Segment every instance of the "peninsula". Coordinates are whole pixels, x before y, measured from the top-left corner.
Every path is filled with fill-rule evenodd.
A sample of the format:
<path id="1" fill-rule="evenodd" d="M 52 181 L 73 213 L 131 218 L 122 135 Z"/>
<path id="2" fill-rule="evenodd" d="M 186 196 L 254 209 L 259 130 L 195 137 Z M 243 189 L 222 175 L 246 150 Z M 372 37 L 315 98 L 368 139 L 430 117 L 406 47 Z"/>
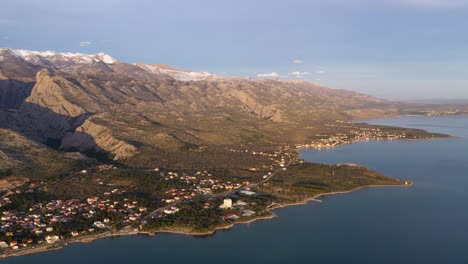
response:
<path id="1" fill-rule="evenodd" d="M 121 62 L 104 53 L 97 55 L 0 49 L 0 251 L 3 257 L 15 256 L 59 248 L 71 242 L 85 242 L 108 236 L 145 233 L 172 232 L 196 235 L 212 234 L 217 229 L 228 228 L 235 224 L 273 217 L 272 208 L 300 203 L 328 194 L 346 192 L 369 186 L 407 186 L 413 183 L 391 178 L 361 166 L 352 164 L 329 165 L 308 163 L 300 159 L 298 150 L 305 148 L 329 148 L 362 140 L 414 140 L 448 137 L 420 130 L 379 126 L 351 122 L 356 118 L 415 114 L 434 115 L 467 113 L 468 108 L 458 105 L 417 105 L 388 101 L 353 92 L 328 88 L 316 83 L 218 76 L 213 74 L 179 69 L 164 65 Z"/>

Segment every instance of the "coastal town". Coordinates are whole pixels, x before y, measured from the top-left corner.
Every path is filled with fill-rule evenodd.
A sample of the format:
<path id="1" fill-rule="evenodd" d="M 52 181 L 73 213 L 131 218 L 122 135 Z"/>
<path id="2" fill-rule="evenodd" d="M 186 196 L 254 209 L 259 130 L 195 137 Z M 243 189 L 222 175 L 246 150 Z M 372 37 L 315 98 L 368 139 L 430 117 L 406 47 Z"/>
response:
<path id="1" fill-rule="evenodd" d="M 126 190 L 115 188 L 105 192 L 100 196 L 62 200 L 58 199 L 42 203 L 33 204 L 28 208 L 15 204 L 9 196 L 35 195 L 41 192 L 42 183 L 30 182 L 27 187 L 19 188 L 2 197 L 0 203 L 1 214 L 0 245 L 0 250 L 5 253 L 10 253 L 20 249 L 40 245 L 53 245 L 65 240 L 115 230 L 125 229 L 142 230 L 147 221 L 149 209 L 158 209 L 159 214 L 153 214 L 151 218 L 159 218 L 176 214 L 180 209 L 179 205 L 196 198 L 203 197 L 214 197 L 220 194 L 223 197 L 235 192 L 248 196 L 253 196 L 256 192 L 249 191 L 247 186 L 251 186 L 252 181 L 243 181 L 239 182 L 225 181 L 205 171 L 198 171 L 192 175 L 182 172 L 171 171 L 166 169 L 156 168 L 152 170 L 153 177 L 165 182 L 175 182 L 184 188 L 170 188 L 161 193 L 161 208 L 149 208 L 143 205 L 137 200 L 133 200 L 125 197 Z M 227 221 L 237 220 L 241 217 L 250 217 L 256 213 L 250 210 L 241 210 L 239 215 L 232 213 L 230 209 L 243 209 L 247 204 L 240 199 L 234 203 L 228 198 L 224 198 L 222 206 L 207 202 L 203 205 L 205 209 L 219 208 L 230 212 L 225 214 L 221 217 Z M 252 155 L 265 155 L 271 157 L 272 163 L 271 170 L 258 180 L 259 181 L 272 174 L 276 167 L 284 168 L 289 155 L 282 148 L 272 153 L 251 152 Z M 83 170 L 75 174 L 81 177 L 97 175 L 101 172 L 115 169 L 114 165 L 100 165 L 93 169 Z M 106 185 L 100 175 L 95 180 L 97 185 Z M 248 168 L 253 171 L 257 168 Z"/>
<path id="2" fill-rule="evenodd" d="M 73 174 L 74 179 L 83 178 L 92 180 L 96 186 L 105 189 L 100 195 L 67 199 L 58 199 L 54 197 L 43 196 L 46 184 L 42 182 L 30 182 L 2 194 L 0 202 L 1 217 L 0 238 L 0 251 L 5 257 L 25 249 L 62 245 L 66 241 L 101 234 L 106 232 L 117 233 L 121 230 L 130 230 L 134 232 L 147 231 L 169 219 L 177 221 L 177 216 L 195 204 L 200 204 L 200 210 L 213 211 L 216 225 L 227 224 L 268 214 L 268 206 L 274 203 L 272 199 L 256 191 L 260 185 L 269 185 L 268 181 L 278 172 L 288 170 L 288 166 L 304 162 L 298 158 L 297 148 L 330 148 L 360 140 L 384 140 L 403 139 L 409 137 L 403 132 L 387 131 L 377 128 L 353 128 L 347 133 L 337 133 L 333 135 L 316 135 L 317 139 L 307 144 L 285 145 L 269 151 L 225 147 L 228 152 L 261 157 L 269 161 L 269 165 L 253 166 L 244 169 L 256 175 L 249 179 L 225 179 L 206 170 L 200 170 L 191 173 L 163 168 L 153 168 L 145 172 L 155 184 L 168 187 L 156 195 L 157 199 L 149 201 L 141 198 L 128 196 L 129 186 L 119 186 L 105 179 L 106 173 L 118 170 L 117 166 L 109 164 L 102 164 L 90 169 L 80 171 Z M 33 204 L 29 201 L 41 201 Z"/>
<path id="3" fill-rule="evenodd" d="M 97 264 L 165 263 L 176 264 L 237 264 L 242 263 L 291 264 L 397 264 L 468 263 L 468 190 L 468 35 L 463 33 L 468 22 L 468 0 L 277 0 L 270 1 L 224 0 L 2 0 L 0 8 L 0 264 Z"/>
<path id="4" fill-rule="evenodd" d="M 338 133 L 335 135 L 330 136 L 328 135 L 315 135 L 318 137 L 323 137 L 307 144 L 297 144 L 296 147 L 299 148 L 311 148 L 318 149 L 329 148 L 333 148 L 341 145 L 350 144 L 357 141 L 376 140 L 389 140 L 410 139 L 407 134 L 397 131 L 393 132 L 385 131 L 379 128 L 358 128 L 350 126 L 349 132 L 345 133 Z"/>

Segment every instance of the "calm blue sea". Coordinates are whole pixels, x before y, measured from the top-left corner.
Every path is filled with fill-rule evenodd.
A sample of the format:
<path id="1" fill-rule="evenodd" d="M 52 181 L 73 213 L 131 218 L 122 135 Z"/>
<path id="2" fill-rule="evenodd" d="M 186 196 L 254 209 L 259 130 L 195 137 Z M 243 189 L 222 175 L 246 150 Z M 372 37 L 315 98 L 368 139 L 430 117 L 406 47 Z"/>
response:
<path id="1" fill-rule="evenodd" d="M 391 176 L 415 181 L 415 187 L 388 187 L 364 189 L 353 193 L 324 197 L 322 203 L 310 203 L 303 206 L 287 207 L 276 211 L 279 217 L 246 225 L 239 225 L 230 230 L 218 232 L 214 235 L 200 238 L 170 234 L 160 234 L 153 237 L 133 236 L 99 240 L 89 244 L 73 244 L 61 250 L 2 260 L 0 263 L 114 263 L 329 263 L 468 263 L 468 117 L 402 117 L 366 121 L 377 124 L 412 127 L 459 136 L 461 138 L 424 141 L 373 141 L 356 143 L 331 150 L 303 150 L 302 157 L 310 162 L 333 163 L 349 162 L 362 164 Z"/>

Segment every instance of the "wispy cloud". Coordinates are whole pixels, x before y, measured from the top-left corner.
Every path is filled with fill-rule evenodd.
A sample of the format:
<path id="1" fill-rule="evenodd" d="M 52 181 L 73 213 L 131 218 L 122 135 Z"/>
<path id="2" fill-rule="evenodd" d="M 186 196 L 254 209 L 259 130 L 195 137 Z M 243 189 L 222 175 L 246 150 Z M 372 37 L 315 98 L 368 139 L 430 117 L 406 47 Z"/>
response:
<path id="1" fill-rule="evenodd" d="M 399 0 L 401 3 L 414 6 L 428 7 L 435 8 L 452 8 L 457 7 L 468 6 L 468 0 Z"/>
<path id="2" fill-rule="evenodd" d="M 79 43 L 80 47 L 84 47 L 88 46 L 92 44 L 90 41 L 82 41 Z"/>
<path id="3" fill-rule="evenodd" d="M 317 73 L 315 74 L 322 75 L 326 73 L 326 71 L 322 70 L 318 70 L 314 72 Z"/>
<path id="4" fill-rule="evenodd" d="M 291 72 L 290 75 L 292 75 L 298 78 L 301 78 L 307 75 L 311 75 L 309 74 L 311 73 L 307 72 L 293 71 L 295 72 Z"/>
<path id="5" fill-rule="evenodd" d="M 258 74 L 257 77 L 262 78 L 277 78 L 281 76 L 278 73 L 274 72 L 270 73 L 266 73 Z"/>
<path id="6" fill-rule="evenodd" d="M 293 63 L 296 64 L 302 64 L 303 62 L 303 61 L 299 59 L 297 59 L 293 60 Z"/>

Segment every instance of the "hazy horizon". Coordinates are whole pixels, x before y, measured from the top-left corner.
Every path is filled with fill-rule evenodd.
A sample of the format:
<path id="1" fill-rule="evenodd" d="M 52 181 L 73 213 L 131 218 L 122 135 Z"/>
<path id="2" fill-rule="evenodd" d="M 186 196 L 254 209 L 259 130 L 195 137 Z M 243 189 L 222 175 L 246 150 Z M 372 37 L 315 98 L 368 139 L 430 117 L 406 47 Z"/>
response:
<path id="1" fill-rule="evenodd" d="M 127 62 L 161 63 L 177 67 L 208 71 L 217 74 L 233 76 L 270 77 L 285 79 L 301 79 L 318 82 L 334 88 L 353 90 L 384 98 L 401 100 L 468 99 L 466 91 L 468 84 L 468 35 L 464 33 L 468 18 L 468 0 L 392 0 L 316 1 L 294 0 L 286 2 L 256 1 L 216 1 L 212 0 L 192 1 L 154 1 L 106 0 L 97 2 L 89 0 L 73 3 L 56 0 L 19 0 L 3 3 L 0 12 L 0 47 L 20 49 L 89 53 L 106 52 L 117 59 Z"/>

